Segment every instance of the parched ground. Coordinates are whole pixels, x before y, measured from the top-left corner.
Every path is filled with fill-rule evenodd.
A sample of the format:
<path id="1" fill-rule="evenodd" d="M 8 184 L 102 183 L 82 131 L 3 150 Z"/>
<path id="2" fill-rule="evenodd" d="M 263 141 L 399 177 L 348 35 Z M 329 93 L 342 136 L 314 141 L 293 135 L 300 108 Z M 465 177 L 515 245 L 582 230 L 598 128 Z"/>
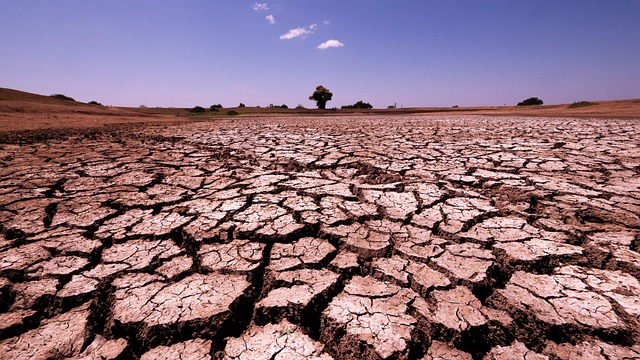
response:
<path id="1" fill-rule="evenodd" d="M 389 359 L 640 359 L 640 124 L 639 120 L 493 117 L 361 116 L 353 117 L 224 120 L 184 124 L 135 126 L 20 136 L 0 134 L 0 359 L 13 359 Z"/>

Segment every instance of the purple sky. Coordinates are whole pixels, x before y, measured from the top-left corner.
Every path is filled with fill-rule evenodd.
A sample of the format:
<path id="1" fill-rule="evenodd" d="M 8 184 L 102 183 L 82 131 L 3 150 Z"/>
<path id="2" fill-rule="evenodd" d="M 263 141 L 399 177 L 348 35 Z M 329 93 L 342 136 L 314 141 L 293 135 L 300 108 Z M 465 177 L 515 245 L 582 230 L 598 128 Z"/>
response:
<path id="1" fill-rule="evenodd" d="M 410 1 L 330 0 L 321 1 L 289 0 L 258 2 L 238 0 L 120 0 L 98 1 L 76 0 L 12 0 L 0 2 L 0 86 L 47 95 L 59 92 L 85 102 L 96 100 L 106 105 L 182 107 L 220 103 L 225 106 L 282 104 L 315 107 L 308 97 L 317 85 L 323 85 L 335 93 L 328 107 L 346 105 L 362 100 L 380 108 L 396 103 L 400 106 L 511 105 L 534 95 L 549 103 L 570 103 L 576 101 L 640 98 L 640 0 L 552 0 L 521 1 L 505 0 L 418 0 Z"/>

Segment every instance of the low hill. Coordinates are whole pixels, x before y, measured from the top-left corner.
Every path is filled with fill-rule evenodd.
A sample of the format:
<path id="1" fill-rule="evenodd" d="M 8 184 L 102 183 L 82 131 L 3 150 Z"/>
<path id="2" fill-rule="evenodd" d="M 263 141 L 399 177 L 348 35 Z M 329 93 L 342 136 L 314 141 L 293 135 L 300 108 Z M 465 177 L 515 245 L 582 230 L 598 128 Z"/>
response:
<path id="1" fill-rule="evenodd" d="M 110 124 L 155 121 L 177 121 L 176 117 L 172 116 L 156 114 L 144 114 L 124 108 L 100 106 L 87 104 L 75 101 L 67 100 L 4 88 L 0 88 L 0 131 L 20 131 L 42 129 L 71 128 L 80 128 L 93 127 Z"/>
<path id="2" fill-rule="evenodd" d="M 25 92 L 11 89 L 4 88 L 0 88 L 0 101 L 10 101 L 29 102 L 33 103 L 54 104 L 59 104 L 62 100 L 46 96 Z"/>

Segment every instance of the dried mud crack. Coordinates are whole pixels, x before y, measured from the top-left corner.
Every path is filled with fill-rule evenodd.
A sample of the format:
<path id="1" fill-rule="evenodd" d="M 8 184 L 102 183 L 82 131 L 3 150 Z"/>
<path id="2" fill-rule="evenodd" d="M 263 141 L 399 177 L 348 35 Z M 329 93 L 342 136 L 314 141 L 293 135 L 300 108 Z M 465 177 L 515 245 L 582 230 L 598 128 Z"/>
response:
<path id="1" fill-rule="evenodd" d="M 97 130 L 0 139 L 0 359 L 638 359 L 640 356 L 640 122 L 627 119 L 513 118 L 405 116 L 393 117 L 253 119 Z"/>

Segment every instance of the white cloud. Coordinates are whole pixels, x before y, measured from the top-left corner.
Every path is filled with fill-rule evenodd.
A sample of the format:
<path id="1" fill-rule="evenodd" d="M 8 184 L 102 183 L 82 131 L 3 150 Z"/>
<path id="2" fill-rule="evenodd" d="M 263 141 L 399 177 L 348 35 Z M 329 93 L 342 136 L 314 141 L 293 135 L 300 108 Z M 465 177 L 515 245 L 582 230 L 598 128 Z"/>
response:
<path id="1" fill-rule="evenodd" d="M 274 16 L 272 15 L 267 15 L 265 18 L 269 24 L 276 24 L 276 21 Z"/>
<path id="2" fill-rule="evenodd" d="M 344 44 L 337 40 L 329 40 L 325 42 L 316 47 L 318 49 L 339 48 L 344 46 Z"/>
<path id="3" fill-rule="evenodd" d="M 327 20 L 323 20 L 323 24 L 326 25 L 330 25 L 332 24 L 331 21 Z"/>
<path id="4" fill-rule="evenodd" d="M 288 40 L 303 36 L 314 33 L 317 28 L 317 24 L 313 24 L 306 28 L 300 27 L 293 29 L 290 30 L 286 33 L 280 36 L 280 39 L 284 40 Z"/>
<path id="5" fill-rule="evenodd" d="M 268 3 L 259 3 L 257 2 L 252 5 L 252 9 L 255 11 L 265 11 L 269 9 Z"/>
<path id="6" fill-rule="evenodd" d="M 292 29 L 287 32 L 287 33 L 280 36 L 280 39 L 287 40 L 306 35 L 312 32 L 310 32 L 310 31 L 305 28 L 299 28 L 301 27 L 293 29 Z"/>

